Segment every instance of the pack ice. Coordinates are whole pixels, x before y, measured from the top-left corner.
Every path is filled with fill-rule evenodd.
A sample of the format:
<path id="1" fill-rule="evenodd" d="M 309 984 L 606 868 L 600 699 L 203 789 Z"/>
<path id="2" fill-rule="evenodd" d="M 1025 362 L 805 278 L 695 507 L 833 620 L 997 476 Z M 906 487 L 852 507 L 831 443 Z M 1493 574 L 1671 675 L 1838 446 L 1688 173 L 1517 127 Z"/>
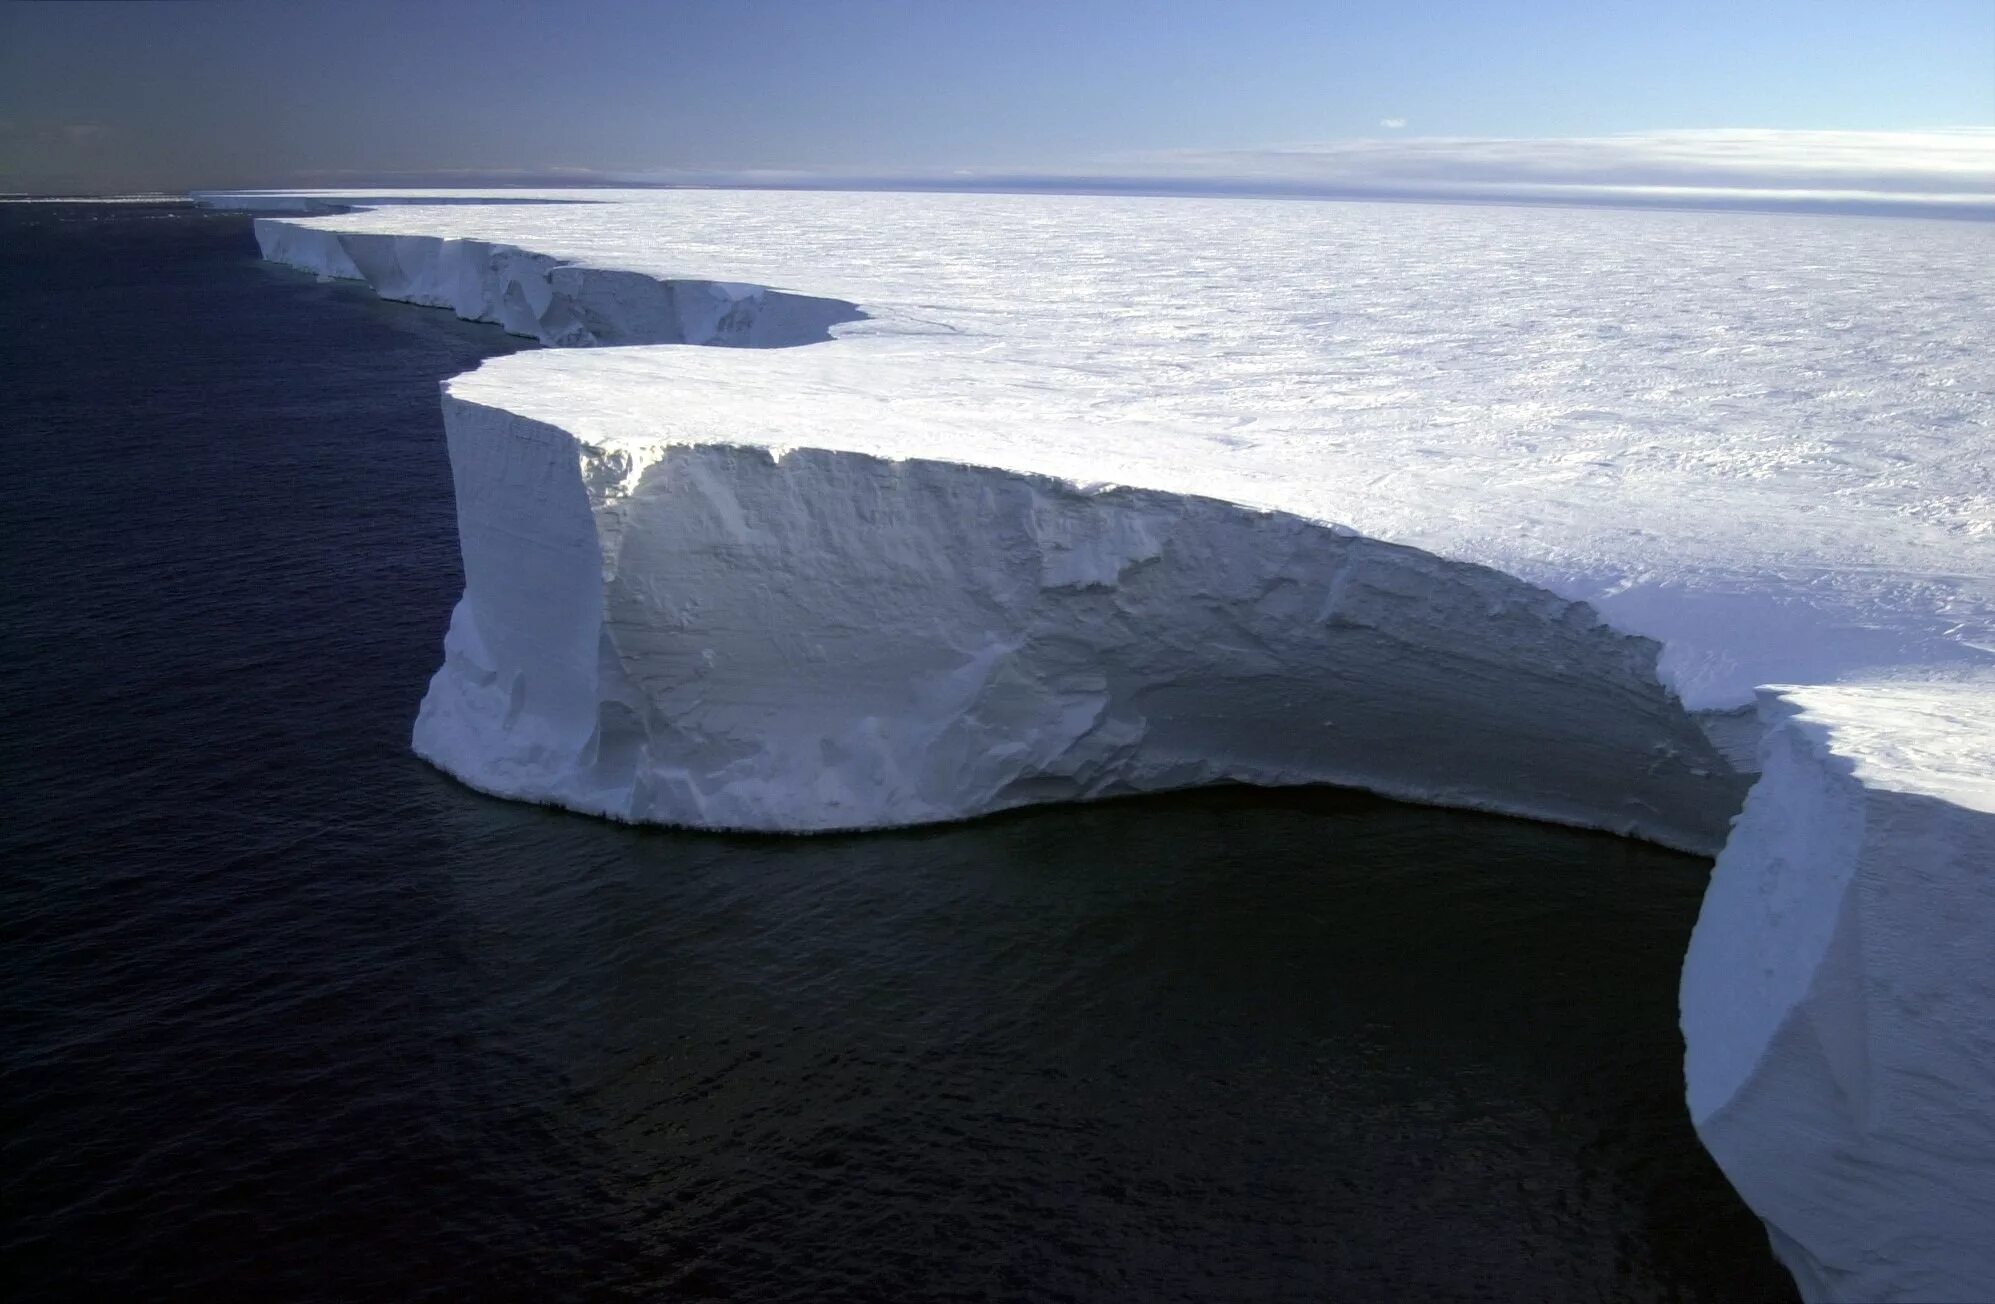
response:
<path id="1" fill-rule="evenodd" d="M 415 728 L 415 750 L 478 789 L 630 820 L 756 830 L 858 829 L 959 818 L 1010 806 L 1225 781 L 1334 784 L 1611 830 L 1719 856 L 1682 983 L 1692 1119 L 1811 1300 L 1995 1298 L 1995 370 L 1995 239 L 1986 225 L 1903 219 L 1036 196 L 587 191 L 231 195 L 222 201 L 293 211 L 256 222 L 265 257 L 565 346 L 493 360 L 444 386 L 466 584 Z"/>

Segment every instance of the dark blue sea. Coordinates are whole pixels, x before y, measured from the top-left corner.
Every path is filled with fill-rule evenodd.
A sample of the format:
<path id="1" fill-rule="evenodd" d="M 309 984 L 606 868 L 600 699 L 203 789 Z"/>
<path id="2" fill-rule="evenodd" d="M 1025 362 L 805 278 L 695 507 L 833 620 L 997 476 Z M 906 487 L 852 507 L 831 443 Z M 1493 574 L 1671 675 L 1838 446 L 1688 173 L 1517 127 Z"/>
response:
<path id="1" fill-rule="evenodd" d="M 1222 791 L 1053 809 L 893 835 L 781 840 L 633 829 L 477 796 L 415 759 L 406 743 L 460 580 L 436 382 L 518 344 L 493 330 L 259 264 L 247 219 L 169 205 L 0 205 L 0 974 L 4 974 L 1 1279 L 10 1298 L 924 1301 L 1789 1300 L 1759 1227 L 1699 1148 L 1684 1115 L 1674 985 L 1709 864 L 1613 838 L 1325 791 Z"/>

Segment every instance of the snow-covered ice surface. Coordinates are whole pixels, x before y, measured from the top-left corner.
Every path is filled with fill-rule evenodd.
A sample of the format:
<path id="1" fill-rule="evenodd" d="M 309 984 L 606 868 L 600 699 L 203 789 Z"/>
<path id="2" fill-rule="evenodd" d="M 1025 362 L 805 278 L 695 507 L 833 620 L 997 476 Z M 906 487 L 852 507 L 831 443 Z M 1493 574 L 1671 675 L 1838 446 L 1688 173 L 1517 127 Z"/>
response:
<path id="1" fill-rule="evenodd" d="M 843 348 L 780 361 L 792 371 L 759 382 L 774 354 L 724 374 L 682 375 L 683 362 L 640 364 L 659 386 L 724 386 L 732 398 L 671 416 L 673 437 L 698 439 L 753 407 L 752 440 L 816 445 L 831 440 L 892 455 L 915 442 L 942 455 L 1213 495 L 1346 524 L 1366 534 L 1483 562 L 1593 605 L 1620 628 L 1666 640 L 1665 672 L 1691 708 L 1744 705 L 1758 684 L 1831 680 L 1867 669 L 1995 667 L 1990 567 L 1975 542 L 1995 543 L 1995 473 L 1989 465 L 1995 230 L 1985 224 L 1908 220 L 1230 200 L 684 191 L 582 192 L 523 195 L 585 203 L 391 208 L 286 224 L 288 230 L 423 234 L 509 245 L 562 261 L 679 281 L 776 287 L 862 306 L 871 319 L 837 329 Z M 530 354 L 487 365 L 480 387 L 596 389 L 596 356 Z M 313 267 L 318 249 L 277 247 L 277 258 Z M 333 248 L 324 271 L 351 276 Z"/>
<path id="2" fill-rule="evenodd" d="M 631 818 L 757 828 L 854 827 L 956 817 L 1006 805 L 1222 779 L 1329 780 L 1717 848 L 1743 785 L 1676 703 L 1736 727 L 1757 699 L 1765 769 L 1721 858 L 1685 973 L 1692 1115 L 1811 1296 L 1854 1299 L 1995 1294 L 1995 974 L 1991 762 L 1995 685 L 1995 226 L 1918 220 L 1226 200 L 688 191 L 504 194 L 563 203 L 435 204 L 412 192 L 368 212 L 259 219 L 266 256 L 561 344 L 630 344 L 495 358 L 445 391 L 468 585 L 416 732 L 417 749 L 480 788 Z M 259 197 L 270 209 L 341 198 Z"/>

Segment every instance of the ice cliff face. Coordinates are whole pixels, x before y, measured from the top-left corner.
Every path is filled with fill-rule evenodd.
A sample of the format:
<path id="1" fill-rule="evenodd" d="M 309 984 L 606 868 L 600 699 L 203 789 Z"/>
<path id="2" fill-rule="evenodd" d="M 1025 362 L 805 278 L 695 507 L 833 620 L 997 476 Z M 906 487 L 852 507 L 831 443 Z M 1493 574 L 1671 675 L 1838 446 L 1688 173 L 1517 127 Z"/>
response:
<path id="1" fill-rule="evenodd" d="M 750 347 L 794 344 L 827 339 L 830 326 L 862 317 L 854 305 L 838 300 L 796 295 L 761 287 L 695 280 L 666 281 L 636 273 L 566 264 L 551 257 L 492 242 L 417 235 L 331 233 L 275 218 L 257 218 L 254 227 L 263 257 L 332 278 L 364 281 L 385 299 L 452 309 L 460 318 L 497 324 L 507 331 L 554 347 L 678 343 Z"/>
<path id="2" fill-rule="evenodd" d="M 787 831 L 944 820 L 1020 804 L 1217 782 L 1338 782 L 1408 798 L 1591 825 L 1721 855 L 1686 966 L 1682 1001 L 1691 1117 L 1811 1300 L 1995 1297 L 1995 951 L 1985 944 L 1995 912 L 1995 587 L 1981 554 L 1995 527 L 1984 244 L 1941 224 L 1757 225 L 1767 220 L 1533 213 L 1523 234 L 1501 214 L 981 197 L 590 194 L 577 203 L 258 220 L 265 256 L 555 344 L 807 345 L 766 351 L 642 348 L 514 355 L 449 383 L 444 402 L 467 584 L 414 734 L 418 751 L 480 789 L 627 819 Z M 1758 696 L 1756 715 L 1701 716 L 1734 760 L 1759 746 L 1762 773 L 1726 842 L 1744 785 L 1678 704 L 1729 709 Z M 1547 239 L 1542 223 L 1625 223 L 1598 246 Z"/>
<path id="3" fill-rule="evenodd" d="M 1503 575 L 1286 516 L 1178 494 L 1089 487 L 997 469 L 824 450 L 669 444 L 603 449 L 541 422 L 448 395 L 446 411 L 467 582 L 415 734 L 417 750 L 476 787 L 626 819 L 757 830 L 868 828 L 955 819 L 1017 805 L 1220 782 L 1348 784 L 1398 796 L 1612 829 L 1686 848 L 1715 849 L 1741 785 L 1653 675 L 1655 645 L 1608 629 L 1588 610 Z"/>
<path id="4" fill-rule="evenodd" d="M 1966 1300 L 1986 1298 L 1995 1274 L 1995 957 L 1987 925 L 1995 916 L 1995 715 L 1976 686 L 1881 684 L 1767 693 L 1764 772 L 1718 862 L 1685 966 L 1682 1001 L 1690 1111 L 1703 1140 L 1748 1203 L 1767 1217 L 1775 1245 L 1809 1300 Z M 1909 731 L 1920 743 L 1909 752 L 1900 742 Z"/>

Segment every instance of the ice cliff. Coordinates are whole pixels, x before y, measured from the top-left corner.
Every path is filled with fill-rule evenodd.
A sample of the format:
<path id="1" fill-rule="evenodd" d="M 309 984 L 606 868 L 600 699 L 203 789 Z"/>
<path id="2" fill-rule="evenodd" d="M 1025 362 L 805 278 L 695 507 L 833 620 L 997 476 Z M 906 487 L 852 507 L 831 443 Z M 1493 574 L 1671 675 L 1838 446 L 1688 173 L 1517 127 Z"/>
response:
<path id="1" fill-rule="evenodd" d="M 1689 1105 L 1702 1139 L 1748 1203 L 1766 1217 L 1776 1249 L 1809 1299 L 1950 1301 L 1987 1298 L 1995 1277 L 1995 951 L 1995 711 L 1977 686 L 1902 683 L 1789 689 L 1765 694 L 1764 769 L 1718 862 L 1685 964 L 1682 1002 Z"/>
<path id="2" fill-rule="evenodd" d="M 443 399 L 467 582 L 414 733 L 419 752 L 479 789 L 628 819 L 772 830 L 861 828 L 955 818 L 1010 806 L 1215 782 L 1326 783 L 1614 830 L 1720 856 L 1685 969 L 1683 1011 L 1691 1117 L 1811 1300 L 1971 1298 L 1995 1295 L 1995 950 L 1985 945 L 1995 913 L 1995 581 L 1984 564 L 1995 526 L 1985 242 L 1936 223 L 1426 210 L 958 196 L 604 195 L 529 212 L 511 204 L 258 219 L 266 257 L 556 344 L 803 346 L 744 350 L 641 347 L 516 354 L 449 382 Z M 1707 733 L 1763 770 L 1749 795 Z"/>
<path id="3" fill-rule="evenodd" d="M 793 344 L 828 338 L 829 327 L 862 316 L 852 304 L 741 285 L 702 281 L 664 281 L 637 273 L 565 264 L 552 257 L 490 242 L 429 236 L 358 233 L 335 237 L 279 219 L 257 219 L 255 229 L 263 257 L 332 278 L 364 281 L 384 298 L 450 309 L 465 319 L 492 323 L 552 347 L 676 343 L 751 347 Z"/>
<path id="4" fill-rule="evenodd" d="M 891 460 L 845 450 L 661 443 L 608 446 L 464 397 L 461 383 L 445 399 L 467 583 L 414 734 L 418 751 L 478 788 L 627 819 L 758 830 L 871 828 L 960 818 L 1017 805 L 1220 782 L 1350 784 L 1397 796 L 1615 829 L 1682 847 L 1715 849 L 1739 789 L 1726 765 L 1654 677 L 1654 644 L 1606 628 L 1589 610 L 1491 570 L 1220 501 L 921 459 Z"/>

